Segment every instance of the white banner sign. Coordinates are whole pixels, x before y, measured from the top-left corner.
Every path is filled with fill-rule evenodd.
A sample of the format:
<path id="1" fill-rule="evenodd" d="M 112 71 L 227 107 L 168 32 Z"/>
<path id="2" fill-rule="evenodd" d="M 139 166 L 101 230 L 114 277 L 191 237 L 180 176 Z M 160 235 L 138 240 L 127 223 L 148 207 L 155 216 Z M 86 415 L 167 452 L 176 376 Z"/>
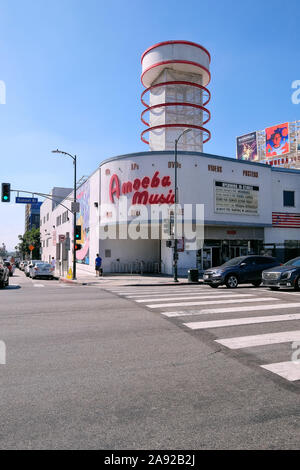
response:
<path id="1" fill-rule="evenodd" d="M 258 206 L 259 187 L 250 185 L 215 181 L 215 212 L 222 214 L 231 214 L 254 215 L 259 215 Z"/>

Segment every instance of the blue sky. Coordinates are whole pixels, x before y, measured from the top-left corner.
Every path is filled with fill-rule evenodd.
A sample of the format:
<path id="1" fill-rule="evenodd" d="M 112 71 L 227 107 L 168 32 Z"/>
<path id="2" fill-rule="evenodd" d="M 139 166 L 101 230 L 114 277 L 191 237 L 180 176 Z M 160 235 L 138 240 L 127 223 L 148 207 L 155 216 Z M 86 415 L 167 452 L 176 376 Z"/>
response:
<path id="1" fill-rule="evenodd" d="M 72 186 L 72 163 L 70 159 L 52 155 L 51 150 L 58 147 L 79 156 L 78 176 L 91 174 L 103 159 L 120 154 L 149 150 L 140 140 L 140 133 L 143 128 L 140 118 L 141 70 L 140 57 L 144 50 L 157 42 L 173 39 L 183 39 L 200 43 L 212 53 L 211 69 L 212 77 L 210 87 L 212 99 L 209 105 L 213 117 L 209 125 L 213 138 L 204 148 L 205 152 L 235 157 L 235 136 L 278 123 L 300 119 L 300 106 L 291 103 L 291 82 L 300 78 L 299 61 L 300 49 L 299 16 L 299 1 L 258 0 L 228 0 L 175 2 L 170 0 L 145 2 L 135 0 L 106 2 L 99 0 L 0 0 L 0 80 L 5 81 L 7 89 L 7 105 L 0 105 L 0 141 L 1 181 L 11 182 L 14 188 L 47 192 L 54 186 Z M 24 206 L 0 204 L 1 227 L 0 239 L 11 249 L 17 244 L 17 234 L 24 232 Z"/>

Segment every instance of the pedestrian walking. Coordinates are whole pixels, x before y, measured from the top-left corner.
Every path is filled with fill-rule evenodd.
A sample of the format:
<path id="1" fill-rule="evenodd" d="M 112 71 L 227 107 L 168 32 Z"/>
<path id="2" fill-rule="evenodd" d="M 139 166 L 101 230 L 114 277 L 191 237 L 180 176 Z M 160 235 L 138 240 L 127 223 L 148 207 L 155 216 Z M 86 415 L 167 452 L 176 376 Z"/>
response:
<path id="1" fill-rule="evenodd" d="M 53 271 L 55 271 L 56 265 L 56 261 L 54 257 L 52 257 L 51 264 L 51 265 L 53 269 Z"/>
<path id="2" fill-rule="evenodd" d="M 96 256 L 95 263 L 96 277 L 98 277 L 102 276 L 103 272 L 101 265 L 102 267 L 102 260 L 98 253 Z"/>

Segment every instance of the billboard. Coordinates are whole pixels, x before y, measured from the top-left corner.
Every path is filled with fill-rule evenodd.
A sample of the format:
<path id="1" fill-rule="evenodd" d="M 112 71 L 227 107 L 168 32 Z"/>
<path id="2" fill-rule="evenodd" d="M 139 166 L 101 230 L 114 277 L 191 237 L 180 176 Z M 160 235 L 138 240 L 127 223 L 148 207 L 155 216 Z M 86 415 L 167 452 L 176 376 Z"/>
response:
<path id="1" fill-rule="evenodd" d="M 237 159 L 241 160 L 256 161 L 258 160 L 257 141 L 257 135 L 256 131 L 251 133 L 237 137 Z"/>
<path id="2" fill-rule="evenodd" d="M 285 123 L 274 126 L 265 129 L 266 137 L 266 159 L 274 156 L 280 156 L 289 153 L 290 149 L 289 132 L 289 123 Z"/>

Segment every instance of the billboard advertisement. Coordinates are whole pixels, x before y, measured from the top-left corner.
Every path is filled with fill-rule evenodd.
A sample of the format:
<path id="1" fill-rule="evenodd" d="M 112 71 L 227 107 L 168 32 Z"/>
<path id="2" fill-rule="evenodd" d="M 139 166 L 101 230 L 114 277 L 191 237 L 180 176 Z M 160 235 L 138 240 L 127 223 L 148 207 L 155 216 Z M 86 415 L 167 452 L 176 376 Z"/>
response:
<path id="1" fill-rule="evenodd" d="M 241 160 L 256 161 L 258 160 L 257 141 L 257 135 L 256 131 L 251 133 L 237 137 L 237 159 Z"/>
<path id="2" fill-rule="evenodd" d="M 290 149 L 289 134 L 289 123 L 285 123 L 274 126 L 265 129 L 266 137 L 266 159 L 274 156 L 280 156 L 289 153 Z"/>

